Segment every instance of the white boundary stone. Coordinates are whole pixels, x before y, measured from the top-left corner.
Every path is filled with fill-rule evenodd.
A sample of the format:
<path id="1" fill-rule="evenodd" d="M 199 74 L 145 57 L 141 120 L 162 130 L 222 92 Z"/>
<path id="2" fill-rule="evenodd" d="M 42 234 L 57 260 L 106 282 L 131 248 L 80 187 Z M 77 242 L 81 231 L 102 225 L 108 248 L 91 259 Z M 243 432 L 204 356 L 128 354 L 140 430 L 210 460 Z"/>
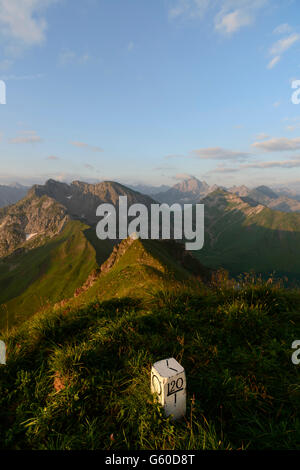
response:
<path id="1" fill-rule="evenodd" d="M 186 377 L 184 369 L 174 358 L 169 358 L 157 362 L 153 364 L 151 372 L 151 392 L 156 395 L 158 402 L 163 406 L 166 416 L 172 415 L 175 420 L 182 418 L 186 412 Z"/>
<path id="2" fill-rule="evenodd" d="M 6 347 L 5 343 L 1 340 L 0 341 L 0 365 L 6 365 Z"/>

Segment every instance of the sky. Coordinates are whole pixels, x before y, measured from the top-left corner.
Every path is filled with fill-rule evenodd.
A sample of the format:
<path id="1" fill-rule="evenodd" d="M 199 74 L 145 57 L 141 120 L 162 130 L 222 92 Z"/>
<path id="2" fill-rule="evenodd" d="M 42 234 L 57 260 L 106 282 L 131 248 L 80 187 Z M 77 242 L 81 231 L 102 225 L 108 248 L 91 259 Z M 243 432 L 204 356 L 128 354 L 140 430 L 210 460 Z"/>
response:
<path id="1" fill-rule="evenodd" d="M 191 175 L 212 184 L 231 185 L 289 185 L 300 181 L 300 103 L 300 88 L 292 88 L 300 78 L 300 0 L 0 0 L 0 77 L 6 88 L 6 104 L 0 104 L 0 183 L 7 184 L 16 181 L 23 184 L 43 183 L 50 178 L 69 182 L 74 180 L 91 181 L 113 180 L 128 184 L 172 185 Z"/>

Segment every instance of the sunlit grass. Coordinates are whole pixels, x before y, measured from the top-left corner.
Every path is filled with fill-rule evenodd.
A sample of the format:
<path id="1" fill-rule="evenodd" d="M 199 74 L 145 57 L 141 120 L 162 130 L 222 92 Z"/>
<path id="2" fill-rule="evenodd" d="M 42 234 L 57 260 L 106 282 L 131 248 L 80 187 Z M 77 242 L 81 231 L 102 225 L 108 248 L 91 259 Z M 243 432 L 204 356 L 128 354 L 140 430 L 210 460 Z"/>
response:
<path id="1" fill-rule="evenodd" d="M 300 292 L 284 290 L 280 286 L 248 279 L 238 288 L 223 281 L 209 288 L 198 283 L 170 284 L 166 282 L 149 288 L 144 299 L 121 298 L 104 301 L 94 300 L 68 310 L 57 309 L 34 318 L 19 328 L 3 336 L 8 346 L 8 366 L 0 368 L 0 440 L 2 449 L 275 449 L 297 449 L 300 436 L 299 410 L 300 406 L 299 369 L 291 363 L 291 343 L 300 336 Z M 175 423 L 166 418 L 150 394 L 150 372 L 153 362 L 173 355 L 185 368 L 187 376 L 187 413 L 185 419 Z"/>

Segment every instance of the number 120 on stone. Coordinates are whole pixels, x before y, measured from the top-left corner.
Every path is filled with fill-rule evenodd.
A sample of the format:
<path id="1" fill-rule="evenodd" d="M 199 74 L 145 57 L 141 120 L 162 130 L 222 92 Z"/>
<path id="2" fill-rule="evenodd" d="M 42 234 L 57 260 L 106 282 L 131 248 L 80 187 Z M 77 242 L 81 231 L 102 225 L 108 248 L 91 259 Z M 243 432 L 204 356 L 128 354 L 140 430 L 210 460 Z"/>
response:
<path id="1" fill-rule="evenodd" d="M 156 395 L 157 399 L 164 409 L 166 416 L 173 415 L 173 419 L 179 419 L 185 415 L 186 411 L 186 378 L 184 369 L 173 357 L 156 362 L 152 367 L 151 374 L 151 391 Z"/>

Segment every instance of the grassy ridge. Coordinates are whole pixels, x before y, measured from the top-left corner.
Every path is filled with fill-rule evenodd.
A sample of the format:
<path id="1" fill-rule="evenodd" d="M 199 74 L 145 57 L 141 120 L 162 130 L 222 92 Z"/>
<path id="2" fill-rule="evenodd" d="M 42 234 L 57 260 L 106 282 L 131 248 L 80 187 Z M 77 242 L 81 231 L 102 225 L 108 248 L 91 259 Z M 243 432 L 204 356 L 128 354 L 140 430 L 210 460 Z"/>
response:
<path id="1" fill-rule="evenodd" d="M 17 253 L 1 260 L 0 265 L 0 328 L 14 325 L 23 321 L 38 310 L 45 307 L 73 294 L 74 290 L 84 282 L 89 274 L 97 265 L 99 259 L 105 260 L 111 250 L 111 245 L 104 242 L 95 246 L 91 244 L 85 234 L 90 228 L 77 220 L 68 223 L 62 233 L 53 239 L 45 240 L 43 245 L 25 252 Z"/>
<path id="2" fill-rule="evenodd" d="M 136 241 L 110 271 L 99 278 L 92 288 L 70 303 L 37 316 L 3 337 L 8 347 L 8 366 L 0 368 L 0 446 L 5 449 L 281 449 L 296 449 L 300 440 L 299 399 L 300 370 L 291 362 L 291 343 L 300 337 L 300 293 L 257 280 L 247 280 L 237 289 L 221 279 L 209 287 L 194 279 L 178 280 L 183 275 L 179 268 L 167 266 L 153 247 Z M 187 413 L 185 420 L 175 423 L 166 418 L 150 394 L 150 369 L 154 361 L 173 356 L 186 368 L 188 388 Z M 133 296 L 135 285 L 139 294 Z"/>
<path id="3" fill-rule="evenodd" d="M 103 272 L 88 289 L 76 297 L 64 302 L 64 306 L 70 308 L 83 306 L 92 301 L 102 301 L 117 298 L 128 297 L 136 299 L 142 299 L 160 285 L 165 282 L 169 285 L 177 281 L 187 281 L 195 278 L 192 273 L 196 270 L 199 277 L 208 279 L 210 275 L 210 270 L 206 268 L 192 258 L 183 264 L 180 254 L 181 255 L 184 249 L 175 242 L 164 242 L 152 240 L 137 240 L 132 243 L 128 243 L 126 239 L 121 245 L 126 247 L 124 253 L 117 259 L 115 263 L 107 272 Z"/>

